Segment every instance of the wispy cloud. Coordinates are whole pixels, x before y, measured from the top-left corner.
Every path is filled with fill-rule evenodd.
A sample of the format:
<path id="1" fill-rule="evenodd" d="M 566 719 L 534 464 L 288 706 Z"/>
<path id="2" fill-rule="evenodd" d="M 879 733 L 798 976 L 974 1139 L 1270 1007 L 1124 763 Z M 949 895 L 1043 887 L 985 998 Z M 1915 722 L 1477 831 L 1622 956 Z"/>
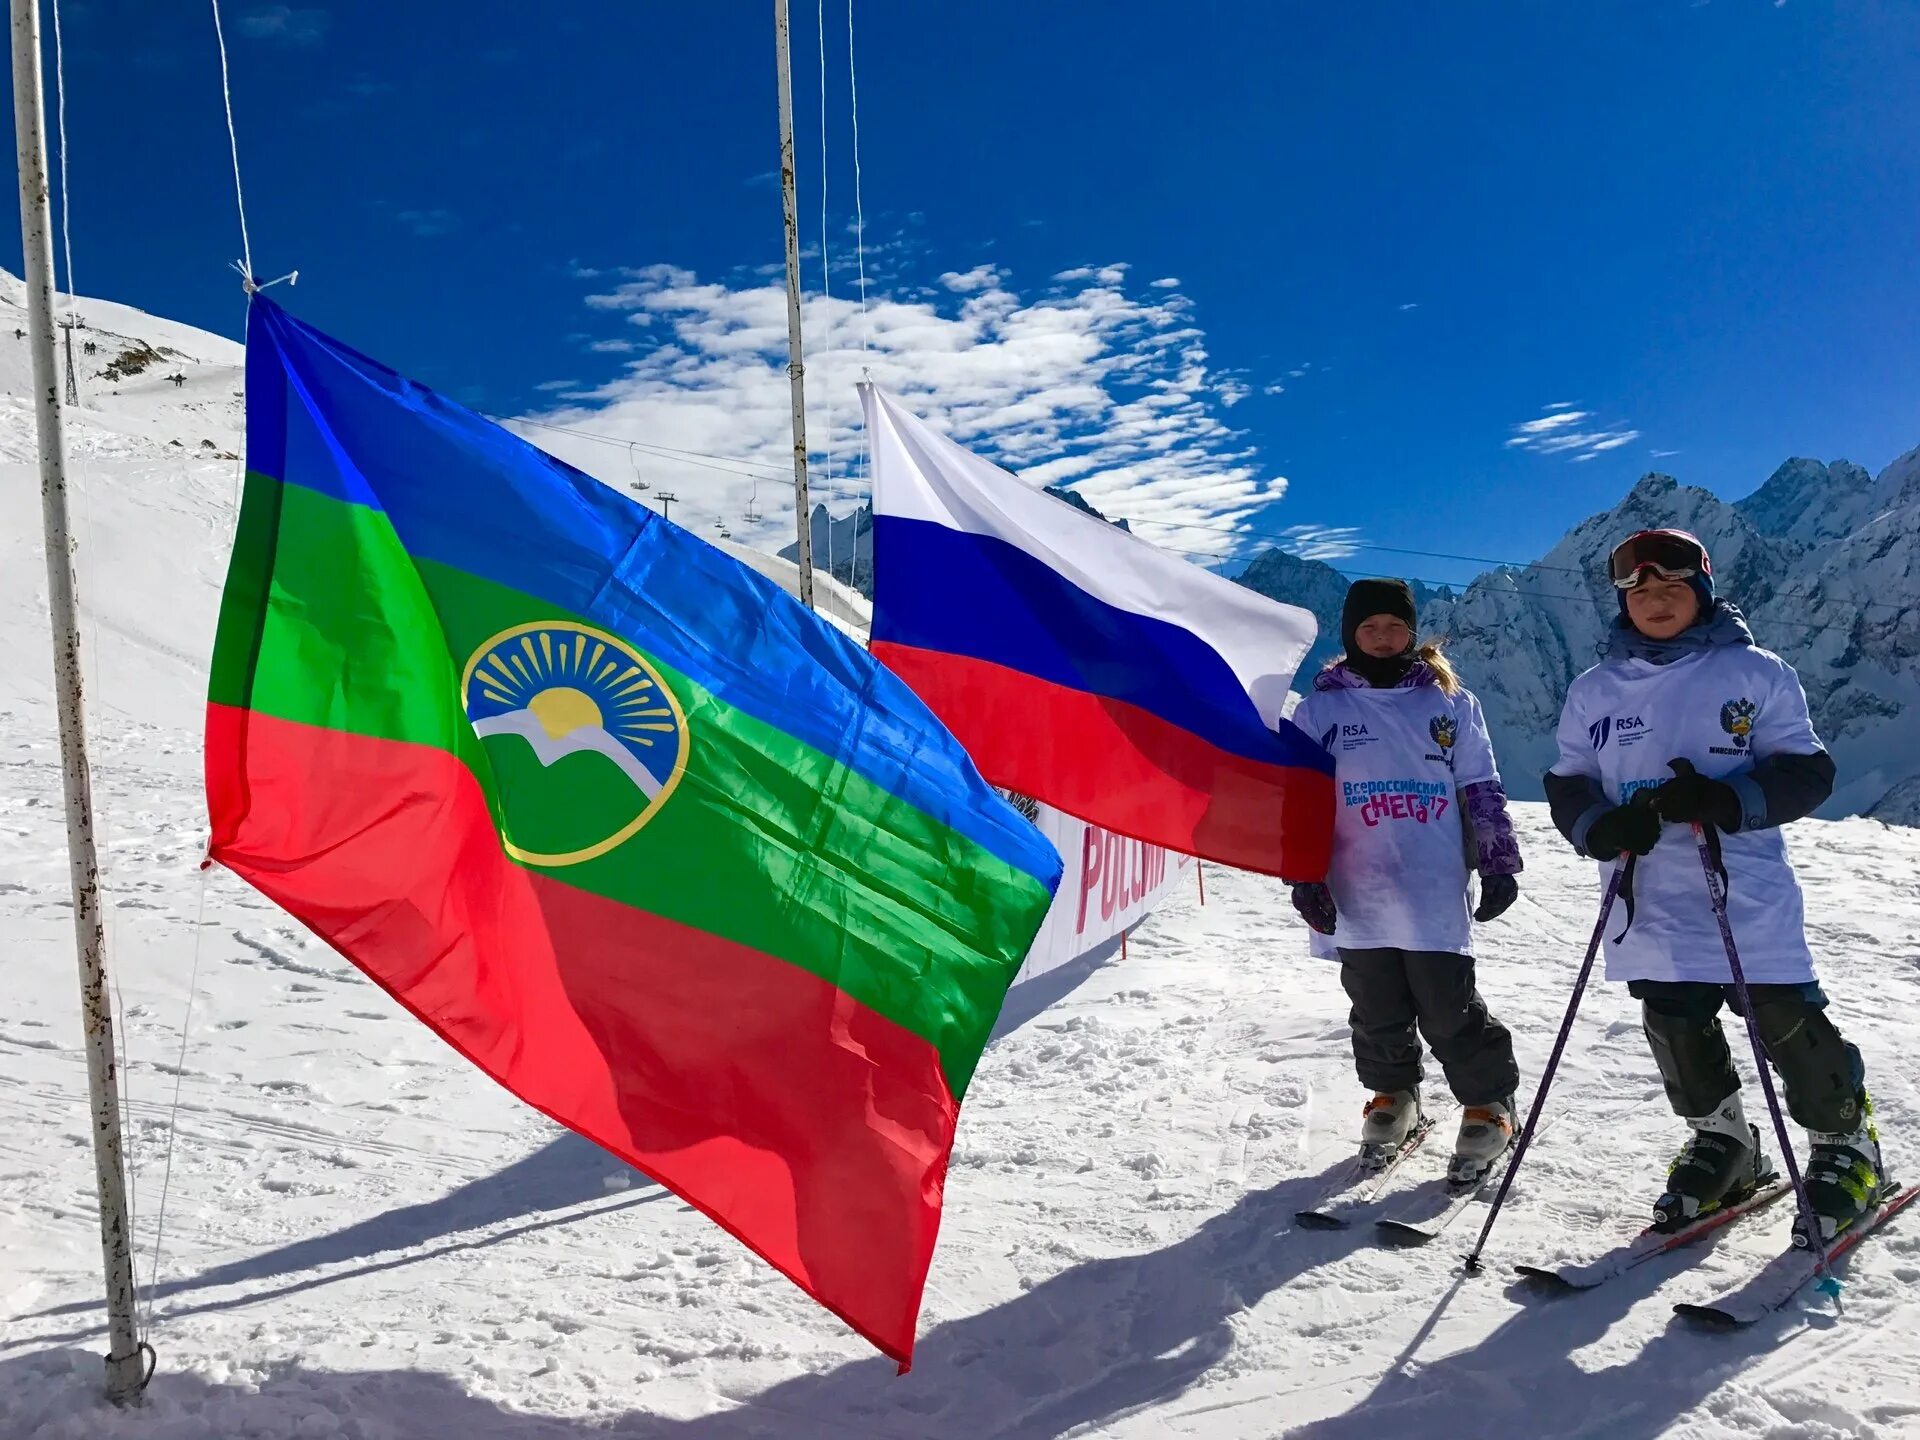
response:
<path id="1" fill-rule="evenodd" d="M 864 370 L 937 428 L 1037 484 L 1069 484 L 1098 508 L 1171 547 L 1222 557 L 1244 549 L 1254 513 L 1284 494 L 1287 481 L 1264 466 L 1245 433 L 1226 424 L 1227 409 L 1252 391 L 1244 376 L 1213 366 L 1188 299 L 1167 287 L 1129 286 L 1124 263 L 1082 267 L 1052 276 L 1041 291 L 1023 293 L 1000 267 L 984 264 L 872 288 L 866 316 L 851 293 L 805 295 L 806 379 L 814 497 L 841 512 L 868 498 L 856 384 Z M 624 442 L 631 440 L 648 483 L 669 485 L 682 497 L 673 514 L 706 533 L 723 521 L 741 538 L 777 546 L 793 533 L 785 297 L 779 282 L 747 274 L 712 281 L 676 265 L 625 268 L 584 299 L 588 308 L 633 322 L 635 351 L 616 377 L 529 419 L 616 438 L 613 445 L 542 431 L 532 437 L 570 462 L 621 484 L 631 478 Z M 744 522 L 749 499 L 764 520 Z M 1312 535 L 1301 543 L 1337 543 Z"/>
<path id="2" fill-rule="evenodd" d="M 1152 287 L 1158 289 L 1173 289 L 1178 287 L 1181 283 L 1178 277 L 1168 277 L 1158 278 L 1150 282 Z"/>
<path id="3" fill-rule="evenodd" d="M 591 352 L 600 353 L 627 354 L 636 351 L 639 347 L 637 343 L 627 339 L 614 338 L 612 339 L 598 339 L 589 343 L 587 347 Z"/>
<path id="4" fill-rule="evenodd" d="M 1660 449 L 1656 448 L 1650 450 L 1651 456 L 1655 458 L 1665 458 L 1681 454 L 1682 451 L 1675 449 Z"/>
<path id="5" fill-rule="evenodd" d="M 1563 455 L 1576 461 L 1589 461 L 1607 452 L 1623 447 L 1639 437 L 1641 432 L 1615 423 L 1595 424 L 1595 412 L 1576 408 L 1577 402 L 1557 401 L 1547 405 L 1541 416 L 1515 424 L 1505 446 L 1545 455 Z"/>
<path id="6" fill-rule="evenodd" d="M 1403 312 L 1411 311 L 1419 308 L 1419 302 L 1410 302 L 1399 304 L 1398 309 Z"/>
<path id="7" fill-rule="evenodd" d="M 459 220 L 454 213 L 445 209 L 436 208 L 432 209 L 411 209 L 398 212 L 397 219 L 415 235 L 422 238 L 433 238 L 443 236 L 458 228 Z"/>
<path id="8" fill-rule="evenodd" d="M 1274 382 L 1264 386 L 1263 393 L 1269 396 L 1276 396 L 1286 393 L 1287 388 L 1284 383 Z"/>
<path id="9" fill-rule="evenodd" d="M 1301 524 L 1288 527 L 1280 533 L 1286 537 L 1282 547 L 1304 559 L 1328 561 L 1350 557 L 1361 548 L 1361 532 L 1358 527 Z"/>
<path id="10" fill-rule="evenodd" d="M 569 379 L 556 379 L 541 382 L 534 387 L 537 391 L 549 393 L 559 393 L 576 389 L 580 385 L 580 381 Z"/>
<path id="11" fill-rule="evenodd" d="M 313 45 L 322 42 L 329 25 L 329 17 L 323 9 L 292 8 L 282 3 L 259 8 L 242 16 L 239 22 L 240 31 L 245 37 L 291 45 Z"/>

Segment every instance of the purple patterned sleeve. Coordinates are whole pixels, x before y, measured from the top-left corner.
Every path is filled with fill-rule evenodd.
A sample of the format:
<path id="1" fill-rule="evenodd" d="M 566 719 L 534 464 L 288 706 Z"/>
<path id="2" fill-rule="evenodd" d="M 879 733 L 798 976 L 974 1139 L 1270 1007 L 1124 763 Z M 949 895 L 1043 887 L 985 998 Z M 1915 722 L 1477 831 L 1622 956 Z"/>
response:
<path id="1" fill-rule="evenodd" d="M 1524 868 L 1502 785 L 1497 778 L 1464 786 L 1461 795 L 1477 846 L 1476 868 L 1481 875 L 1519 874 Z"/>

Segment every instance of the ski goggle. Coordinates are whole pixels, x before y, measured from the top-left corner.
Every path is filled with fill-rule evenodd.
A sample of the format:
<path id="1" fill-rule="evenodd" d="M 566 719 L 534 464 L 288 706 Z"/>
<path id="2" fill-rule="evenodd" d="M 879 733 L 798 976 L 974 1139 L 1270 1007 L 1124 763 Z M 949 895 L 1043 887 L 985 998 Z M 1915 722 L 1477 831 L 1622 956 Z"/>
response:
<path id="1" fill-rule="evenodd" d="M 1712 576 L 1712 569 L 1705 548 L 1696 537 L 1684 531 L 1662 529 L 1638 532 L 1626 538 L 1611 553 L 1609 567 L 1613 585 L 1622 590 L 1634 588 L 1649 570 L 1667 581 L 1686 581 L 1698 575 Z"/>

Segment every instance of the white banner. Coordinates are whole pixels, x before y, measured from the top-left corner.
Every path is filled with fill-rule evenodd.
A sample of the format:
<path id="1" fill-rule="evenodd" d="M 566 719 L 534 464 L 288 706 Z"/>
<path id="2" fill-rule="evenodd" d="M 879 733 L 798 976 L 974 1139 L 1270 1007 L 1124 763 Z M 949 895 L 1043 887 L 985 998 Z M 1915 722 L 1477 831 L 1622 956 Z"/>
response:
<path id="1" fill-rule="evenodd" d="M 1015 985 L 1057 969 L 1102 947 L 1147 916 L 1176 879 L 1192 874 L 1193 857 L 1116 835 L 1042 804 L 1035 806 L 1034 823 L 1055 845 L 1064 861 L 1064 874 L 1052 906 L 1015 981 Z"/>

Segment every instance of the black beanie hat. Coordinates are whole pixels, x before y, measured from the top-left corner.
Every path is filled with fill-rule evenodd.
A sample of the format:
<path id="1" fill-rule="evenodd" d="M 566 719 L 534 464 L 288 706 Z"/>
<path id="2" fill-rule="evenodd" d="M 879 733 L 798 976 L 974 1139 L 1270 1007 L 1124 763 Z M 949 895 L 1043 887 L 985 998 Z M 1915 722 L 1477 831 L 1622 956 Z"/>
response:
<path id="1" fill-rule="evenodd" d="M 1399 618 L 1417 635 L 1417 617 L 1414 597 L 1408 584 L 1400 579 L 1370 578 L 1353 581 L 1345 598 L 1341 626 L 1341 637 L 1345 652 L 1350 658 L 1358 654 L 1356 635 L 1359 626 L 1371 616 L 1384 614 Z"/>

